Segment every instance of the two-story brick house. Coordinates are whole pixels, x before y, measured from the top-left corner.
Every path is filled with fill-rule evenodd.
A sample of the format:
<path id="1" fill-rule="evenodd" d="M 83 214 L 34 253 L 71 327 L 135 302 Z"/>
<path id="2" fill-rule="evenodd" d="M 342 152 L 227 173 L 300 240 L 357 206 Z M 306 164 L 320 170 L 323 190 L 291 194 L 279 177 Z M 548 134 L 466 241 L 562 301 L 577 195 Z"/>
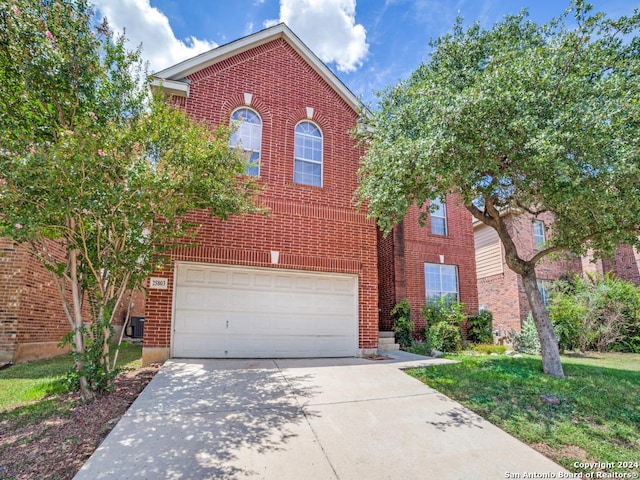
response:
<path id="1" fill-rule="evenodd" d="M 376 224 L 354 206 L 358 166 L 363 150 L 351 136 L 363 107 L 357 98 L 340 81 L 283 23 L 230 43 L 157 73 L 154 84 L 190 115 L 215 125 L 234 123 L 237 128 L 229 145 L 246 151 L 252 162 L 246 173 L 257 177 L 262 189 L 257 203 L 268 210 L 268 215 L 252 214 L 221 220 L 210 218 L 206 212 L 193 212 L 190 219 L 203 223 L 195 242 L 199 246 L 178 248 L 172 254 L 172 265 L 165 271 L 156 273 L 153 280 L 165 289 L 151 288 L 147 297 L 143 358 L 145 362 L 170 357 L 295 357 L 350 356 L 376 350 L 378 338 Z"/>
<path id="2" fill-rule="evenodd" d="M 22 362 L 61 355 L 69 350 L 69 346 L 59 347 L 60 342 L 72 329 L 63 309 L 59 292 L 48 270 L 23 247 L 15 244 L 9 238 L 0 238 L 0 364 Z M 115 320 L 115 334 L 119 335 L 129 309 L 131 315 L 144 315 L 144 293 L 139 291 L 131 295 L 126 295 L 119 307 Z M 52 240 L 48 245 L 51 251 L 58 251 L 62 259 L 62 250 Z M 83 314 L 88 322 L 90 318 L 89 304 L 85 301 Z"/>
<path id="3" fill-rule="evenodd" d="M 404 297 L 411 301 L 418 337 L 424 323 L 419 310 L 429 296 L 454 295 L 473 312 L 478 308 L 470 215 L 450 197 L 429 219 L 425 228 L 418 226 L 419 211 L 415 207 L 387 239 L 381 237 L 373 221 L 354 205 L 358 166 L 364 153 L 351 134 L 364 110 L 360 100 L 282 23 L 222 46 L 157 73 L 154 84 L 187 113 L 212 125 L 231 124 L 236 127 L 229 147 L 243 149 L 252 163 L 245 173 L 255 176 L 262 188 L 257 202 L 269 213 L 237 216 L 224 221 L 211 218 L 207 212 L 191 212 L 190 219 L 203 224 L 195 241 L 173 251 L 170 266 L 150 278 L 147 301 L 135 300 L 137 310 L 145 303 L 144 362 L 177 357 L 293 357 L 350 356 L 376 352 L 379 330 L 391 330 L 389 310 Z M 46 340 L 52 348 L 68 329 L 62 315 L 53 328 L 49 314 L 59 305 L 56 291 L 36 296 L 52 300 L 40 316 L 32 316 L 28 335 L 48 332 L 46 339 L 38 337 L 39 351 Z M 11 286 L 24 277 L 23 271 L 5 261 L 6 285 Z M 12 322 L 3 321 L 4 332 L 13 336 L 11 348 L 20 343 Z M 46 285 L 46 278 L 41 275 L 35 284 Z M 8 296 L 6 311 L 14 304 Z M 13 293 L 25 291 L 20 285 Z"/>
<path id="4" fill-rule="evenodd" d="M 603 259 L 600 262 L 602 270 L 606 272 L 612 272 L 621 279 L 634 283 L 636 285 L 640 285 L 640 253 L 635 247 L 624 245 L 618 248 L 612 257 Z"/>
<path id="5" fill-rule="evenodd" d="M 57 355 L 65 351 L 58 348 L 58 344 L 64 335 L 71 329 L 63 311 L 58 291 L 53 283 L 49 273 L 38 261 L 31 257 L 26 249 L 16 245 L 8 238 L 0 238 L 0 364 L 30 360 Z"/>
<path id="6" fill-rule="evenodd" d="M 506 266 L 502 244 L 495 230 L 474 219 L 473 224 L 475 243 L 479 307 L 488 309 L 493 313 L 495 330 L 502 338 L 511 330 L 519 331 L 530 310 L 520 277 Z M 622 244 L 609 258 L 595 259 L 590 254 L 580 257 L 567 253 L 557 256 L 545 258 L 536 268 L 539 286 L 544 300 L 548 301 L 548 289 L 550 283 L 567 275 L 589 273 L 596 274 L 611 273 L 621 279 L 640 285 L 640 255 L 636 249 Z M 531 258 L 544 244 L 553 222 L 553 214 L 547 213 L 535 218 L 523 212 L 510 211 L 508 215 L 508 226 L 522 258 Z"/>

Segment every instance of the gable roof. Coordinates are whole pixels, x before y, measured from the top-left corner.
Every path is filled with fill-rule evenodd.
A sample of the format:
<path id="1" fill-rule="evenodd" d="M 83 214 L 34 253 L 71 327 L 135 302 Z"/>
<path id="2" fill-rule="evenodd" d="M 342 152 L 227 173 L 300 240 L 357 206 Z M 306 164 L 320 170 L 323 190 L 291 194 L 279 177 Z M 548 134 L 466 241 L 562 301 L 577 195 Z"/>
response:
<path id="1" fill-rule="evenodd" d="M 231 42 L 208 51 L 153 74 L 152 87 L 161 87 L 170 94 L 185 97 L 189 96 L 190 83 L 187 76 L 226 59 L 248 50 L 280 38 L 284 39 L 355 111 L 359 112 L 366 109 L 362 103 L 328 67 L 301 41 L 286 24 L 282 23 Z"/>

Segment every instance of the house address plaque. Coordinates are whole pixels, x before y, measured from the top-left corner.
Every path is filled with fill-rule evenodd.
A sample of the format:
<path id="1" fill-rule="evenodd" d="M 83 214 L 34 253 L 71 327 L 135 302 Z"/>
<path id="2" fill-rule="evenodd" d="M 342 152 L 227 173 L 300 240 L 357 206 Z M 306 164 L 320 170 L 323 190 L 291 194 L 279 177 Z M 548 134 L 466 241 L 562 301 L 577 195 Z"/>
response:
<path id="1" fill-rule="evenodd" d="M 168 280 L 167 278 L 155 277 L 151 277 L 150 280 L 149 288 L 152 289 L 167 289 L 168 287 Z"/>

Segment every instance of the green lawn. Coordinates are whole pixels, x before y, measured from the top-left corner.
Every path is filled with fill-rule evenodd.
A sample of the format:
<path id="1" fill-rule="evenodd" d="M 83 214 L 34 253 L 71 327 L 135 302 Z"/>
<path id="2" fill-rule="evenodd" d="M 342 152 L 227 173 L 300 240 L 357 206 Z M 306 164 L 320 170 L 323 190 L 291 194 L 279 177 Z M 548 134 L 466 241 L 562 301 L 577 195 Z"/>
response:
<path id="1" fill-rule="evenodd" d="M 55 358 L 24 363 L 19 363 L 0 371 L 0 411 L 10 409 L 18 405 L 40 399 L 48 394 L 62 391 L 58 381 L 72 368 L 73 360 L 68 354 Z M 141 364 L 141 346 L 128 345 L 120 349 L 118 364 L 124 367 L 139 368 Z"/>
<path id="2" fill-rule="evenodd" d="M 531 445 L 535 445 L 554 460 L 573 472 L 592 471 L 574 467 L 574 462 L 635 462 L 637 466 L 605 470 L 640 474 L 637 464 L 640 460 L 640 355 L 624 354 L 594 354 L 587 356 L 562 356 L 566 379 L 558 379 L 542 374 L 540 357 L 513 358 L 509 357 L 457 355 L 452 357 L 460 363 L 414 369 L 407 372 L 420 380 L 461 403 L 514 436 Z M 561 401 L 559 405 L 548 404 L 540 398 L 544 394 L 555 396 Z"/>

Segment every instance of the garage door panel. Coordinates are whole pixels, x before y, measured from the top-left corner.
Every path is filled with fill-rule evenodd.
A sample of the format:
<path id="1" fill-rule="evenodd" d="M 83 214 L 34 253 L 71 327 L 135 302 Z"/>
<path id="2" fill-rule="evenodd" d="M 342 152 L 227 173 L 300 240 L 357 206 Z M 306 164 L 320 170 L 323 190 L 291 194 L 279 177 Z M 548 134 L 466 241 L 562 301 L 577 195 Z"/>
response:
<path id="1" fill-rule="evenodd" d="M 276 276 L 274 279 L 274 287 L 280 289 L 291 289 L 293 285 L 293 280 L 291 277 L 287 276 Z"/>
<path id="2" fill-rule="evenodd" d="M 315 272 L 294 272 L 282 270 L 251 269 L 246 267 L 185 265 L 178 264 L 176 275 L 173 346 L 173 356 L 239 358 L 253 357 L 260 358 L 331 356 L 355 356 L 357 332 L 356 276 L 325 275 Z"/>
<path id="3" fill-rule="evenodd" d="M 274 336 L 251 335 L 209 336 L 205 339 L 202 335 L 192 334 L 186 334 L 176 339 L 175 348 L 183 352 L 183 356 L 202 357 L 202 352 L 213 358 L 288 358 L 318 356 L 353 356 L 352 340 L 330 335 L 309 337 L 292 335 Z"/>
<path id="4" fill-rule="evenodd" d="M 272 289 L 273 287 L 273 276 L 268 274 L 256 274 L 254 277 L 254 286 L 257 287 L 262 287 Z"/>
<path id="5" fill-rule="evenodd" d="M 201 352 L 206 351 L 211 358 L 219 357 L 224 358 L 225 356 L 221 341 L 213 341 L 212 343 L 211 337 L 203 338 L 202 336 L 190 334 L 186 334 L 175 338 L 174 341 L 174 350 L 177 351 L 182 352 L 181 356 L 186 357 L 202 357 Z"/>
<path id="6" fill-rule="evenodd" d="M 297 337 L 244 337 L 229 341 L 226 346 L 220 341 L 208 342 L 199 337 L 183 337 L 183 343 L 175 346 L 185 352 L 185 356 L 202 357 L 202 351 L 206 351 L 209 356 L 213 358 L 281 358 L 337 356 L 353 356 L 353 348 L 350 341 L 332 337 L 326 337 L 302 339 Z M 315 352 L 310 356 L 309 351 Z"/>
<path id="7" fill-rule="evenodd" d="M 185 333 L 192 334 L 223 334 L 227 328 L 227 321 L 223 316 L 216 312 L 213 315 L 202 312 L 192 312 L 188 315 L 180 316 L 175 318 L 175 330 Z"/>
<path id="8" fill-rule="evenodd" d="M 192 287 L 188 289 L 179 289 L 176 298 L 177 303 L 183 306 L 184 310 L 199 310 L 217 307 L 224 309 L 230 308 L 233 299 L 231 295 L 223 290 L 214 290 L 209 287 L 204 288 Z"/>
<path id="9" fill-rule="evenodd" d="M 294 283 L 294 289 L 298 291 L 315 291 L 315 283 L 313 279 L 308 277 L 302 277 L 300 278 L 295 278 Z"/>
<path id="10" fill-rule="evenodd" d="M 343 293 L 348 295 L 353 289 L 353 284 L 347 280 L 343 279 L 337 279 L 333 284 L 334 288 L 334 292 L 339 293 Z"/>
<path id="11" fill-rule="evenodd" d="M 184 279 L 185 282 L 195 284 L 202 284 L 206 283 L 206 272 L 199 269 L 190 268 L 186 268 L 183 273 Z"/>
<path id="12" fill-rule="evenodd" d="M 328 279 L 317 279 L 315 288 L 317 292 L 326 292 L 330 293 L 333 292 L 333 282 L 332 282 Z"/>
<path id="13" fill-rule="evenodd" d="M 235 272 L 231 274 L 231 278 L 230 285 L 233 286 L 238 286 L 245 287 L 251 285 L 251 278 L 250 274 L 246 273 L 237 273 Z"/>

